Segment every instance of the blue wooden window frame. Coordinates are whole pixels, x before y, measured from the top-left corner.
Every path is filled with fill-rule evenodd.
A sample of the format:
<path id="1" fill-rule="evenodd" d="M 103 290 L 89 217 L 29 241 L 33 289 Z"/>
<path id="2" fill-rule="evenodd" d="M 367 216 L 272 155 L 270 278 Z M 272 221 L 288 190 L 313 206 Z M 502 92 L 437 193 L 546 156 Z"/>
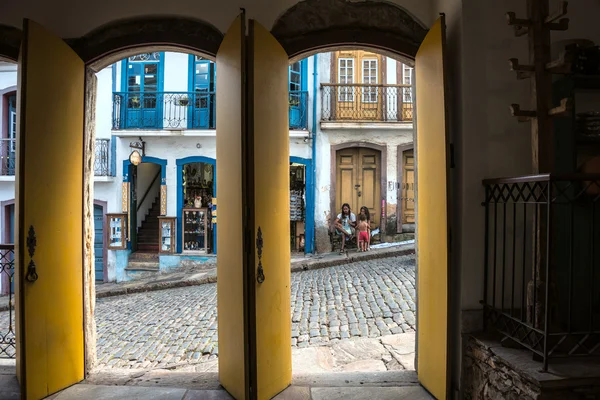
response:
<path id="1" fill-rule="evenodd" d="M 127 93 L 127 99 L 122 99 L 121 116 L 125 129 L 145 128 L 150 129 L 162 129 L 163 121 L 163 99 L 162 94 L 164 91 L 164 74 L 165 52 L 156 52 L 152 53 L 141 53 L 149 56 L 148 60 L 139 59 L 141 55 L 137 55 L 126 58 L 121 61 L 121 92 Z M 157 64 L 157 88 L 155 92 L 148 93 L 157 93 L 156 100 L 155 115 L 154 120 L 146 124 L 137 123 L 135 118 L 129 118 L 129 99 L 135 92 L 130 92 L 128 83 L 129 73 L 129 66 L 139 65 L 150 64 Z M 143 82 L 144 80 L 140 78 L 141 87 L 139 93 L 144 93 Z"/>
<path id="2" fill-rule="evenodd" d="M 188 108 L 188 129 L 208 129 L 216 125 L 216 63 L 202 57 L 190 54 L 188 64 L 188 91 L 191 96 L 191 107 Z M 196 70 L 198 65 L 207 65 L 207 84 L 201 84 L 196 81 L 197 77 Z M 205 89 L 201 93 L 206 91 L 207 95 L 197 95 L 197 89 Z M 206 105 L 206 107 L 199 108 L 200 105 Z"/>
<path id="3" fill-rule="evenodd" d="M 307 105 L 308 103 L 307 98 L 308 94 L 307 89 L 308 78 L 307 80 L 308 60 L 307 58 L 290 65 L 288 69 L 288 89 L 290 93 L 289 96 L 289 114 L 290 128 L 301 127 L 307 127 Z M 297 82 L 294 82 L 294 77 L 297 77 Z"/>

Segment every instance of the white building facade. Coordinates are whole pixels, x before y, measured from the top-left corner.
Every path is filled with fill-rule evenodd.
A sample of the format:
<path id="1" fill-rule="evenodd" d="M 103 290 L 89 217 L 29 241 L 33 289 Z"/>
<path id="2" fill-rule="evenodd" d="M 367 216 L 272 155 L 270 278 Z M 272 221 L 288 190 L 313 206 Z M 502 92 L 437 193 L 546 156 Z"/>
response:
<path id="1" fill-rule="evenodd" d="M 218 251 L 215 240 L 218 227 L 218 194 L 216 190 L 216 105 L 218 74 L 215 62 L 193 55 L 168 52 L 141 54 L 116 63 L 97 74 L 95 174 L 94 181 L 94 202 L 96 277 L 98 282 L 130 280 L 141 274 L 174 268 L 192 263 L 212 263 Z M 412 107 L 412 68 L 387 57 L 362 51 L 342 51 L 315 55 L 290 65 L 290 245 L 293 251 L 310 253 L 331 251 L 331 225 L 343 203 L 349 203 L 356 214 L 363 205 L 370 210 L 372 223 L 381 229 L 383 240 L 393 240 L 395 234 L 414 230 L 414 207 L 412 189 L 414 174 Z M 14 214 L 16 147 L 16 99 L 17 69 L 15 64 L 0 63 L 0 130 L 2 137 L 0 176 L 0 239 L 2 243 L 14 243 Z M 0 292 L 7 292 L 7 282 L 0 282 Z M 141 157 L 139 164 L 131 155 L 136 150 Z"/>

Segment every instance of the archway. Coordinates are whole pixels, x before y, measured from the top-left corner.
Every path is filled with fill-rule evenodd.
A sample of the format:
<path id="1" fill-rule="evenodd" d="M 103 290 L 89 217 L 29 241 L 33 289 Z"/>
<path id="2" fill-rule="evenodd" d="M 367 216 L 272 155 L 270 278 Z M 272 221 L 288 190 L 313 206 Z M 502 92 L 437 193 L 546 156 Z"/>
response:
<path id="1" fill-rule="evenodd" d="M 340 43 L 344 40 L 352 41 L 353 42 L 355 40 L 352 40 L 350 34 L 345 34 L 343 35 L 342 36 L 347 39 L 341 39 L 340 39 L 338 43 Z M 408 51 L 407 52 L 406 48 L 403 50 L 398 50 L 401 55 L 404 56 L 405 56 Z M 381 44 L 381 46 L 384 50 L 386 49 L 393 48 L 392 46 L 388 46 L 384 44 Z M 314 50 L 314 46 L 312 49 Z"/>

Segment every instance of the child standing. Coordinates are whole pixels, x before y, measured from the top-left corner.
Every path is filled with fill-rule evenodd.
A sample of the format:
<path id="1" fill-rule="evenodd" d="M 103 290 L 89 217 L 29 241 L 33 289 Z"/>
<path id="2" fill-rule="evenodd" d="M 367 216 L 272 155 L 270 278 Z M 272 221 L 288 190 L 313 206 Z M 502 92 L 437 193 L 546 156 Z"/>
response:
<path id="1" fill-rule="evenodd" d="M 358 239 L 358 243 L 359 251 L 367 251 L 367 246 L 369 239 L 369 235 L 368 231 L 369 227 L 367 222 L 366 215 L 360 214 L 359 218 L 359 222 L 357 226 L 357 229 L 359 233 Z"/>

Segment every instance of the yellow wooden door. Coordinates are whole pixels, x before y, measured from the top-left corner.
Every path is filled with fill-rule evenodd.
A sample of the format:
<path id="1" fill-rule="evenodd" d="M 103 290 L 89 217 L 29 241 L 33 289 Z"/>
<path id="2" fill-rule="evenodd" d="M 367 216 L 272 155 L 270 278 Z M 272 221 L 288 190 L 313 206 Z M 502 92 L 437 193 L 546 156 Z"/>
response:
<path id="1" fill-rule="evenodd" d="M 16 188 L 17 242 L 17 325 L 18 373 L 24 399 L 41 399 L 84 379 L 83 292 L 83 168 L 84 84 L 85 76 L 84 63 L 64 41 L 32 21 L 25 20 L 19 64 L 18 94 L 19 116 L 17 183 Z"/>
<path id="2" fill-rule="evenodd" d="M 365 148 L 360 148 L 358 154 L 359 165 L 358 166 L 359 175 L 358 188 L 358 203 L 355 211 L 358 215 L 361 207 L 366 206 L 369 210 L 372 227 L 374 228 L 379 226 L 381 218 L 381 179 L 380 156 L 380 152 L 376 150 Z"/>
<path id="3" fill-rule="evenodd" d="M 217 240 L 219 247 L 229 249 L 218 256 L 219 366 L 220 383 L 237 399 L 270 399 L 291 384 L 290 250 L 289 241 L 289 167 L 288 55 L 265 28 L 250 19 L 248 25 L 250 33 L 246 36 L 245 20 L 242 15 L 234 22 L 225 36 L 217 55 L 217 67 L 222 81 L 217 90 L 217 159 L 219 224 L 226 229 L 219 229 Z"/>
<path id="4" fill-rule="evenodd" d="M 256 246 L 254 261 L 255 270 L 254 293 L 256 367 L 256 397 L 261 400 L 270 399 L 291 384 L 291 350 L 290 279 L 289 212 L 289 158 L 288 57 L 285 51 L 268 30 L 255 21 L 249 20 L 249 113 L 249 167 L 253 174 L 253 182 L 247 186 L 252 190 L 249 206 L 253 207 L 254 239 Z"/>
<path id="5" fill-rule="evenodd" d="M 226 34 L 217 53 L 216 61 L 220 79 L 216 97 L 217 119 L 216 123 L 217 135 L 216 157 L 219 228 L 217 235 L 217 247 L 226 251 L 220 251 L 217 260 L 218 279 L 217 283 L 219 362 L 219 379 L 224 388 L 238 400 L 249 399 L 248 330 L 244 283 L 244 253 L 242 199 L 243 192 L 242 177 L 243 165 L 242 154 L 243 111 L 245 102 L 242 89 L 242 77 L 245 72 L 245 63 L 242 52 L 245 44 L 243 20 L 240 16 L 233 23 Z"/>
<path id="6" fill-rule="evenodd" d="M 358 193 L 359 168 L 358 170 L 359 159 L 358 148 L 347 148 L 349 149 L 338 150 L 336 156 L 337 160 L 336 183 L 336 208 L 334 211 L 334 217 L 340 214 L 343 203 L 348 203 L 352 211 L 356 214 L 359 210 Z"/>
<path id="7" fill-rule="evenodd" d="M 418 267 L 417 368 L 419 382 L 438 399 L 446 399 L 448 390 L 448 327 L 448 238 L 449 234 L 448 217 L 448 136 L 445 106 L 444 55 L 445 41 L 445 23 L 442 15 L 431 28 L 421 45 L 415 60 L 416 82 L 417 127 L 416 138 L 417 184 L 417 263 Z"/>
<path id="8" fill-rule="evenodd" d="M 407 150 L 402 153 L 402 224 L 415 224 L 415 177 L 414 150 Z"/>
<path id="9" fill-rule="evenodd" d="M 349 203 L 352 212 L 358 216 L 361 207 L 366 206 L 369 210 L 373 228 L 379 226 L 381 211 L 381 177 L 380 152 L 376 150 L 365 148 L 349 148 L 337 151 L 336 157 L 337 161 L 336 182 L 336 208 L 334 211 L 336 216 L 341 212 L 341 208 L 344 203 Z"/>

